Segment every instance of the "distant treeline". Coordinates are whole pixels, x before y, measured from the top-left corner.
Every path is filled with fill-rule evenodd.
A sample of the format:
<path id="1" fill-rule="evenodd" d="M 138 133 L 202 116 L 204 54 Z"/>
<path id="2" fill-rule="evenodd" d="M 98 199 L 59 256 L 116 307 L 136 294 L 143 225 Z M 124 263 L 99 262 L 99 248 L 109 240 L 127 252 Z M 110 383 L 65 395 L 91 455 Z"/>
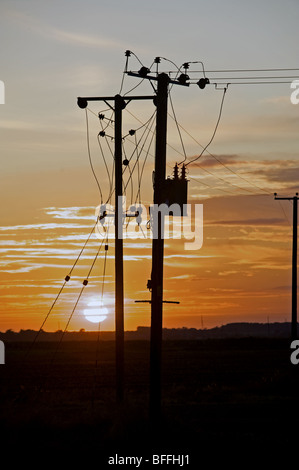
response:
<path id="1" fill-rule="evenodd" d="M 247 323 L 233 323 L 209 329 L 181 328 L 171 329 L 163 328 L 163 340 L 193 340 L 231 338 L 256 337 L 289 338 L 291 331 L 291 324 L 286 322 L 284 323 Z M 38 333 L 38 341 L 59 341 L 64 331 L 47 332 L 42 329 L 39 333 L 34 330 L 25 330 L 21 329 L 18 333 L 11 330 L 4 332 L 0 332 L 0 339 L 5 342 L 20 341 L 34 341 Z M 92 332 L 82 329 L 78 331 L 65 331 L 63 341 L 92 341 L 97 340 L 99 334 L 101 340 L 112 341 L 116 338 L 113 331 Z M 125 331 L 125 340 L 150 340 L 150 327 L 139 326 L 136 331 Z"/>

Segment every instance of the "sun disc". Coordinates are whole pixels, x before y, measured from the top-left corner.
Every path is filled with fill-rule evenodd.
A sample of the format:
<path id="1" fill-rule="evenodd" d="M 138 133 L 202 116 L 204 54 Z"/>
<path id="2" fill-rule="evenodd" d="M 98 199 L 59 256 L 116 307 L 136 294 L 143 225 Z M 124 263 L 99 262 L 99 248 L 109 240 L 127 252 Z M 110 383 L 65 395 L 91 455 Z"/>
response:
<path id="1" fill-rule="evenodd" d="M 99 323 L 103 321 L 107 318 L 108 310 L 108 309 L 104 307 L 100 307 L 96 309 L 94 308 L 89 309 L 91 308 L 84 309 L 84 315 L 86 319 L 87 320 L 93 323 Z"/>

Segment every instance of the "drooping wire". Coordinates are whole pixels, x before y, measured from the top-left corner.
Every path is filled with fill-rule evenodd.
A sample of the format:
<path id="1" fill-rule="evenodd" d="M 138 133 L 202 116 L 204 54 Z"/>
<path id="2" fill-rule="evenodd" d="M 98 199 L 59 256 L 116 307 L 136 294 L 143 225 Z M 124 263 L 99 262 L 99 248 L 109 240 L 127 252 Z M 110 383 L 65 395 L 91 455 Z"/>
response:
<path id="1" fill-rule="evenodd" d="M 128 162 L 127 165 L 129 172 L 129 177 L 128 181 L 132 182 L 131 183 L 131 205 L 133 202 L 133 194 L 134 190 L 132 172 L 130 167 L 130 163 L 128 159 L 127 159 L 125 146 L 123 140 L 122 145 L 122 151 L 125 158 L 124 162 L 125 161 Z M 123 182 L 125 190 L 124 188 L 125 191 L 127 187 L 128 186 L 124 184 L 124 180 Z M 124 176 L 124 171 L 123 174 Z"/>
<path id="2" fill-rule="evenodd" d="M 262 81 L 238 82 L 231 81 L 230 80 L 229 85 L 261 85 L 280 84 L 290 84 L 293 82 L 291 81 Z M 227 82 L 217 82 L 217 78 L 216 81 L 211 81 L 210 84 L 218 86 L 227 85 Z"/>
<path id="3" fill-rule="evenodd" d="M 207 144 L 203 149 L 199 156 L 189 161 L 184 165 L 187 166 L 196 161 L 200 158 L 212 142 L 216 134 L 222 115 L 222 113 L 224 101 L 225 96 L 227 91 L 227 87 L 226 86 L 223 90 L 223 94 L 221 102 L 220 107 L 219 113 L 215 128 L 211 138 Z M 181 161 L 180 164 L 182 163 Z"/>
<path id="4" fill-rule="evenodd" d="M 69 317 L 65 327 L 63 331 L 59 341 L 54 352 L 50 365 L 54 362 L 56 356 L 60 346 L 62 342 L 69 325 L 79 302 L 85 288 L 88 284 L 88 280 L 90 276 L 96 261 L 98 257 L 104 241 L 103 239 L 93 260 L 93 261 L 86 277 L 84 281 L 83 280 L 83 285 L 80 291 L 72 311 Z"/>
<path id="5" fill-rule="evenodd" d="M 227 170 L 236 176 L 244 181 L 251 186 L 256 188 L 270 195 L 271 193 L 268 191 L 249 180 L 239 173 L 236 172 L 225 164 L 217 157 L 214 155 L 208 150 L 205 151 L 222 166 Z M 178 123 L 179 127 L 195 142 L 200 146 L 204 148 L 200 142 L 185 129 L 182 125 Z M 205 171 L 207 171 L 206 169 L 198 164 L 195 166 L 198 166 Z M 171 115 L 169 116 L 173 119 L 174 119 Z M 231 185 L 233 183 L 227 182 Z M 213 175 L 217 178 L 215 174 Z"/>
<path id="6" fill-rule="evenodd" d="M 219 164 L 220 164 L 233 174 L 241 179 L 251 186 L 256 188 L 268 194 L 271 194 L 262 188 L 243 177 L 226 165 L 220 160 L 207 150 L 206 150 L 209 155 L 217 160 Z M 254 192 L 246 188 L 241 187 L 236 184 L 224 179 L 213 173 L 197 163 L 196 165 L 211 176 L 233 187 L 233 188 L 237 188 L 243 191 L 250 192 Z M 181 129 L 191 138 L 199 145 L 203 148 L 205 148 L 179 123 L 174 115 L 170 114 L 168 115 L 175 121 L 177 126 Z M 212 189 L 212 188 L 230 194 L 236 194 L 232 192 L 221 188 L 216 188 L 197 180 L 189 175 L 188 177 L 199 184 L 203 185 Z M 176 152 L 180 155 L 184 157 L 183 163 L 184 162 L 186 153 L 182 154 L 180 151 L 169 144 L 166 145 L 170 148 Z M 141 123 L 140 119 L 131 112 L 132 111 L 127 110 L 127 112 L 139 122 Z M 150 155 L 148 148 L 146 158 Z M 171 165 L 167 165 L 168 167 L 172 169 Z M 154 137 L 154 131 L 153 131 L 152 137 Z"/>
<path id="7" fill-rule="evenodd" d="M 119 94 L 120 96 L 123 88 L 125 75 L 127 70 L 128 65 L 129 55 L 126 55 L 126 61 L 124 70 L 122 76 L 121 84 L 120 87 Z"/>
<path id="8" fill-rule="evenodd" d="M 292 227 L 292 226 L 288 217 L 282 204 L 280 200 L 278 199 L 279 204 L 286 220 L 289 226 Z"/>
<path id="9" fill-rule="evenodd" d="M 202 68 L 202 70 L 204 78 L 206 78 L 206 74 L 203 62 L 201 61 L 187 61 L 187 64 L 194 64 L 198 63 L 201 64 Z"/>
<path id="10" fill-rule="evenodd" d="M 109 194 L 111 194 L 112 186 L 112 180 L 110 174 L 110 173 L 106 160 L 102 146 L 100 141 L 99 132 L 97 135 L 97 138 L 99 146 L 106 170 L 106 172 L 108 177 L 109 185 Z"/>
<path id="11" fill-rule="evenodd" d="M 103 304 L 104 290 L 106 271 L 107 259 L 108 247 L 109 249 L 108 242 L 108 236 L 109 228 L 108 226 L 107 233 L 105 244 L 105 250 L 103 268 L 102 282 L 101 297 L 101 307 Z M 100 323 L 99 321 L 98 328 L 97 342 L 96 351 L 96 355 L 95 368 L 97 368 L 98 364 L 99 347 L 100 337 Z"/>
<path id="12" fill-rule="evenodd" d="M 144 147 L 149 135 L 152 131 L 152 127 L 153 127 L 154 122 L 153 120 L 149 127 L 148 126 L 144 132 L 144 134 L 147 130 L 147 134 L 143 143 L 140 149 L 139 150 L 137 146 L 129 160 L 129 163 L 133 157 L 133 156 L 135 153 L 135 151 L 137 151 L 137 155 L 136 160 L 131 171 L 133 175 L 133 173 L 134 171 L 141 154 L 144 150 Z M 129 183 L 130 179 L 129 177 L 125 187 L 126 188 Z"/>
<path id="13" fill-rule="evenodd" d="M 223 192 L 230 194 L 236 194 L 232 192 L 221 188 L 216 188 L 197 180 L 196 178 L 192 177 L 191 178 L 189 174 L 188 178 L 196 182 L 197 183 L 212 189 L 216 189 Z M 225 180 L 222 178 L 220 178 L 216 175 L 197 164 L 197 165 L 212 176 L 213 176 L 217 179 L 221 180 L 228 184 L 241 190 L 244 190 L 244 188 L 237 186 L 237 185 Z M 196 141 L 193 136 L 187 132 L 182 125 L 178 123 L 178 126 L 192 138 L 198 145 L 202 145 L 197 141 Z M 169 148 L 170 148 L 176 152 L 180 155 L 184 157 L 184 155 L 178 150 L 169 144 L 167 144 Z M 131 112 L 128 109 L 127 112 L 139 122 L 141 123 L 140 119 Z M 151 154 L 149 150 L 150 150 L 150 145 L 149 147 L 146 151 L 146 157 L 147 159 L 150 154 L 154 159 L 154 155 Z M 155 131 L 151 131 L 152 133 L 151 141 L 152 141 L 155 135 Z M 168 164 L 167 165 L 171 170 L 172 168 L 173 167 Z M 170 113 L 169 115 L 173 120 L 174 118 Z M 144 171 L 142 170 L 141 174 Z M 144 169 L 144 165 L 143 163 L 143 167 Z M 144 149 L 141 150 L 144 151 Z"/>
<path id="14" fill-rule="evenodd" d="M 87 146 L 89 161 L 92 172 L 98 187 L 100 193 L 101 201 L 101 205 L 103 202 L 103 197 L 101 187 L 100 185 L 93 166 L 91 158 L 90 144 L 89 129 L 88 114 L 87 109 L 85 109 L 86 123 L 86 128 L 87 142 Z"/>
<path id="15" fill-rule="evenodd" d="M 231 191 L 222 188 L 216 187 L 214 187 L 195 178 L 188 175 L 188 179 L 189 179 L 197 183 L 198 184 L 202 185 L 209 188 L 213 190 L 217 190 L 228 194 L 235 195 L 235 193 Z M 242 189 L 241 187 L 240 189 Z"/>
<path id="16" fill-rule="evenodd" d="M 110 185 L 109 194 L 105 202 L 106 204 L 110 201 L 114 191 L 113 189 L 114 173 L 115 159 L 113 150 L 111 147 L 110 143 L 106 134 L 104 132 L 104 136 L 106 144 L 108 148 L 113 161 L 112 175 L 110 176 L 108 165 L 106 166 L 106 170 L 109 174 L 108 179 L 109 177 Z M 112 122 L 115 122 L 111 120 L 110 121 L 108 125 L 111 127 L 112 127 Z M 102 131 L 104 131 L 103 126 L 101 120 L 100 122 L 102 127 Z M 99 139 L 99 135 L 98 133 L 98 137 Z"/>
<path id="17" fill-rule="evenodd" d="M 97 223 L 97 221 L 96 221 L 92 228 L 92 229 L 84 243 L 84 244 L 79 253 L 68 274 L 65 278 L 64 282 L 61 287 L 50 308 L 45 317 L 30 346 L 28 350 L 24 359 L 26 359 L 31 351 L 37 340 L 43 328 L 51 313 L 61 294 L 67 282 L 71 279 L 71 275 L 83 252 L 95 229 L 95 227 Z"/>
<path id="18" fill-rule="evenodd" d="M 187 159 L 187 157 L 184 144 L 178 123 L 172 100 L 171 94 L 169 91 L 169 98 L 173 114 L 173 118 L 174 118 L 177 129 L 181 143 L 182 148 L 184 156 L 184 160 L 181 163 L 181 164 L 185 162 Z"/>
<path id="19" fill-rule="evenodd" d="M 137 202 L 138 197 L 139 195 L 139 204 L 141 204 L 141 186 L 143 174 L 146 162 L 149 155 L 149 151 L 152 145 L 152 142 L 155 136 L 155 135 L 154 131 L 151 136 L 147 150 L 144 152 L 146 153 L 141 170 L 140 174 L 138 174 L 138 191 L 137 191 L 135 203 Z M 139 163 L 139 158 L 137 159 L 138 163 Z"/>

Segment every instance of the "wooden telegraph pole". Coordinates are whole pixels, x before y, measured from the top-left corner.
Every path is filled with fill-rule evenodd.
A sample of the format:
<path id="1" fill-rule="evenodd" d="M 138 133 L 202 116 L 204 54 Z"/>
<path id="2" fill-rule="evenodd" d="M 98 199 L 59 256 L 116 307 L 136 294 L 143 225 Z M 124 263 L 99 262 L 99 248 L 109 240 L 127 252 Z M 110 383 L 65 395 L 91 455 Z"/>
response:
<path id="1" fill-rule="evenodd" d="M 161 365 L 162 343 L 163 292 L 163 269 L 164 247 L 164 215 L 159 211 L 156 217 L 151 220 L 156 221 L 157 225 L 152 227 L 153 231 L 152 250 L 151 303 L 151 327 L 150 350 L 150 416 L 153 421 L 159 420 L 161 412 Z M 167 74 L 161 73 L 158 77 L 157 95 L 156 102 L 157 109 L 156 122 L 156 139 L 155 162 L 154 185 L 154 211 L 163 201 L 163 191 L 166 173 L 166 156 L 167 134 L 167 107 L 169 78 Z"/>
<path id="2" fill-rule="evenodd" d="M 116 363 L 116 398 L 118 403 L 122 403 L 124 396 L 124 301 L 123 258 L 123 216 L 122 197 L 123 193 L 122 182 L 122 164 L 122 112 L 128 104 L 122 96 L 117 95 L 113 97 L 78 97 L 77 102 L 78 106 L 82 109 L 86 108 L 89 101 L 104 101 L 114 112 L 115 128 L 114 132 L 115 150 L 114 154 L 115 164 L 115 214 L 114 218 L 115 222 L 115 341 Z M 135 96 L 127 99 L 128 102 L 132 100 L 153 100 L 153 96 Z M 110 101 L 114 102 L 114 107 L 110 105 Z"/>
<path id="3" fill-rule="evenodd" d="M 298 193 L 293 197 L 277 197 L 277 193 L 274 193 L 275 200 L 293 200 L 293 232 L 292 255 L 292 310 L 291 333 L 292 340 L 297 339 L 297 241 L 298 219 Z"/>
<path id="4" fill-rule="evenodd" d="M 155 169 L 154 174 L 154 206 L 153 211 L 157 211 L 155 216 L 151 217 L 153 238 L 152 245 L 152 269 L 151 278 L 148 285 L 151 291 L 151 326 L 150 349 L 150 387 L 149 409 L 151 424 L 154 429 L 158 429 L 159 422 L 161 417 L 161 375 L 162 353 L 163 305 L 166 301 L 163 300 L 163 276 L 164 254 L 164 213 L 157 208 L 161 204 L 165 204 L 166 201 L 165 194 L 167 190 L 165 182 L 166 172 L 167 125 L 168 89 L 170 83 L 185 86 L 189 86 L 188 82 L 189 78 L 186 74 L 181 74 L 177 80 L 171 80 L 168 74 L 162 72 L 156 76 L 149 75 L 149 70 L 143 66 L 138 73 L 132 72 L 126 72 L 131 76 L 157 81 L 157 87 L 156 96 L 154 102 L 157 108 L 156 119 Z M 183 192 L 187 203 L 187 182 L 184 177 L 180 182 L 184 188 Z M 158 56 L 155 60 L 157 64 L 161 61 Z M 173 203 L 177 202 L 175 193 Z M 168 302 L 171 303 L 180 303 L 178 302 Z"/>

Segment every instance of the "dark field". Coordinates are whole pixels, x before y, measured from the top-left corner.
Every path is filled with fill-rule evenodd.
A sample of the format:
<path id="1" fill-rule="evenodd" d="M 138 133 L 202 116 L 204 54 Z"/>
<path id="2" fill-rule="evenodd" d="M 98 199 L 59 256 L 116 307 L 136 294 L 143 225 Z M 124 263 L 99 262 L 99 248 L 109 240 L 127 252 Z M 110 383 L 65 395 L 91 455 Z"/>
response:
<path id="1" fill-rule="evenodd" d="M 6 364 L 1 366 L 1 440 L 2 456 L 5 452 L 24 463 L 40 464 L 54 459 L 66 458 L 70 462 L 90 463 L 96 456 L 96 468 L 119 468 L 107 464 L 107 457 L 113 455 L 150 457 L 154 454 L 190 454 L 190 468 L 207 468 L 206 464 L 214 468 L 216 464 L 244 466 L 245 462 L 277 461 L 281 455 L 284 459 L 299 448 L 299 367 L 290 363 L 290 341 L 279 339 L 247 339 L 189 341 L 165 341 L 163 348 L 163 421 L 151 432 L 148 421 L 149 343 L 145 341 L 126 341 L 126 381 L 125 400 L 122 407 L 117 407 L 115 401 L 114 342 L 100 342 L 97 355 L 97 345 L 91 342 L 64 342 L 52 362 L 56 343 L 37 342 L 25 361 L 24 359 L 30 343 L 6 342 Z M 140 468 L 157 467 L 143 463 Z M 38 450 L 44 457 L 35 457 Z M 167 468 L 179 467 L 165 464 Z"/>

